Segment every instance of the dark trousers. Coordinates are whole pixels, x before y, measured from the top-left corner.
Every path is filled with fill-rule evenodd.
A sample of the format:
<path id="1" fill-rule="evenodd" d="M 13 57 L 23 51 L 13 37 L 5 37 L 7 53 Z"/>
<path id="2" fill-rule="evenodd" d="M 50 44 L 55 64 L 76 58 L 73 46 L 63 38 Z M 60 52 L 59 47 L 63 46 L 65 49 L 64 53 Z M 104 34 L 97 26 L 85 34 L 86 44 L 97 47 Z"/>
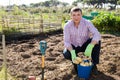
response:
<path id="1" fill-rule="evenodd" d="M 95 45 L 92 51 L 92 56 L 91 54 L 93 64 L 95 65 L 99 63 L 99 56 L 100 52 L 101 42 L 99 40 L 99 43 Z M 81 46 L 75 47 L 73 44 L 72 46 L 76 53 L 76 55 L 80 52 L 85 52 L 85 50 L 87 46 L 91 41 L 93 39 L 89 39 L 80 47 Z M 63 54 L 65 58 L 71 60 L 71 55 L 69 50 L 64 49 Z"/>

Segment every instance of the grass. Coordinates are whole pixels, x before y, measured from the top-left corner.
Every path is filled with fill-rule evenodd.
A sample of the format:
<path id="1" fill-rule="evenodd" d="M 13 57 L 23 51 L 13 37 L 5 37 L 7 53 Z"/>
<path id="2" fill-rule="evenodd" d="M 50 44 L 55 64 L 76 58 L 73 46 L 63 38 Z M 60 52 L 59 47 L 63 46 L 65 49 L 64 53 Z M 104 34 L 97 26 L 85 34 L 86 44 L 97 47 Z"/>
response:
<path id="1" fill-rule="evenodd" d="M 0 72 L 0 80 L 5 80 L 5 67 L 3 66 Z M 13 77 L 8 73 L 7 74 L 7 79 L 10 80 L 17 80 L 17 79 Z"/>

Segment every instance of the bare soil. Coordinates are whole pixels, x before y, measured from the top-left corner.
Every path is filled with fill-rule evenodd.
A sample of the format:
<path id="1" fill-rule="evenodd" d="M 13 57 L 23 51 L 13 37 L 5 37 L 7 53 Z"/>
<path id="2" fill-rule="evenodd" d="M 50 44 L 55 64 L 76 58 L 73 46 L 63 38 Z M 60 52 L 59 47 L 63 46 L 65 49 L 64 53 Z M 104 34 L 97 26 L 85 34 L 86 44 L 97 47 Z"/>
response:
<path id="1" fill-rule="evenodd" d="M 42 73 L 41 64 L 41 53 L 39 49 L 39 43 L 41 40 L 45 40 L 47 43 L 47 49 L 45 55 L 45 72 L 44 72 L 46 80 L 80 80 L 77 76 L 75 72 L 72 64 L 71 61 L 64 59 L 63 55 L 62 53 L 64 48 L 63 41 L 63 35 L 62 31 L 57 31 L 59 32 L 54 32 L 47 34 L 41 34 L 36 36 L 28 37 L 26 39 L 26 37 L 16 40 L 11 41 L 7 41 L 7 60 L 8 72 L 13 76 L 17 77 L 18 79 L 19 80 L 23 80 L 23 78 L 25 78 L 31 75 L 33 75 L 41 78 L 41 71 Z M 97 77 L 91 75 L 89 80 L 120 80 L 120 37 L 118 36 L 113 35 L 109 34 L 102 34 L 101 45 L 100 64 L 98 65 L 99 75 L 95 76 Z M 3 62 L 3 58 L 1 52 L 0 54 L 0 64 L 1 66 Z"/>

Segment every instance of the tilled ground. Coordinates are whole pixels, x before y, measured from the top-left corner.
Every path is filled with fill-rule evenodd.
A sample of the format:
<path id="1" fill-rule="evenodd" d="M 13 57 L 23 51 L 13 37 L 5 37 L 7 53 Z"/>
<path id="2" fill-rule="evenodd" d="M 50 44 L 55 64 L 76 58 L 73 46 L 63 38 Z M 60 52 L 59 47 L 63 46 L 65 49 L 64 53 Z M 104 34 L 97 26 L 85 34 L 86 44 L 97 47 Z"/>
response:
<path id="1" fill-rule="evenodd" d="M 62 32 L 53 33 L 45 35 L 44 34 L 42 35 L 37 36 L 30 39 L 24 39 L 16 41 L 11 42 L 11 43 L 7 44 L 7 60 L 8 70 L 11 75 L 16 77 L 19 79 L 17 80 L 21 80 L 26 77 L 32 75 L 39 77 L 41 77 L 41 71 L 42 73 L 41 66 L 41 54 L 39 50 L 39 41 L 44 40 L 46 40 L 47 44 L 47 48 L 45 56 L 45 73 L 44 73 L 47 80 L 80 80 L 75 73 L 73 66 L 71 62 L 71 61 L 64 59 L 62 52 L 64 48 L 63 41 L 63 36 Z M 95 76 L 91 76 L 89 80 L 120 80 L 120 37 L 108 34 L 103 34 L 105 35 L 100 35 L 102 36 L 101 43 L 102 43 L 101 48 L 100 63 L 98 66 L 99 72 L 100 70 L 99 75 Z M 2 54 L 0 54 L 0 63 L 2 66 L 3 59 Z"/>

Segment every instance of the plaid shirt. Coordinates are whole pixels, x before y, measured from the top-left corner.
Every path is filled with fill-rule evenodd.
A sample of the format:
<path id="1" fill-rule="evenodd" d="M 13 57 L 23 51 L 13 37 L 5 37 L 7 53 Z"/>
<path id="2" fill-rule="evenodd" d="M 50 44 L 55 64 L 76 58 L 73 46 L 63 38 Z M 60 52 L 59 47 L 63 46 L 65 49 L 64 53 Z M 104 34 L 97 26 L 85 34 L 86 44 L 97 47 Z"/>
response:
<path id="1" fill-rule="evenodd" d="M 93 40 L 98 42 L 101 38 L 100 33 L 98 31 L 91 22 L 83 18 L 82 18 L 78 26 L 78 27 L 77 29 L 74 25 L 74 22 L 71 20 L 69 21 L 65 24 L 63 34 L 64 32 L 64 45 L 67 49 L 67 47 L 71 47 L 71 44 L 75 46 L 75 47 L 80 46 L 82 46 L 90 37 L 90 33 L 92 33 L 92 42 Z"/>

